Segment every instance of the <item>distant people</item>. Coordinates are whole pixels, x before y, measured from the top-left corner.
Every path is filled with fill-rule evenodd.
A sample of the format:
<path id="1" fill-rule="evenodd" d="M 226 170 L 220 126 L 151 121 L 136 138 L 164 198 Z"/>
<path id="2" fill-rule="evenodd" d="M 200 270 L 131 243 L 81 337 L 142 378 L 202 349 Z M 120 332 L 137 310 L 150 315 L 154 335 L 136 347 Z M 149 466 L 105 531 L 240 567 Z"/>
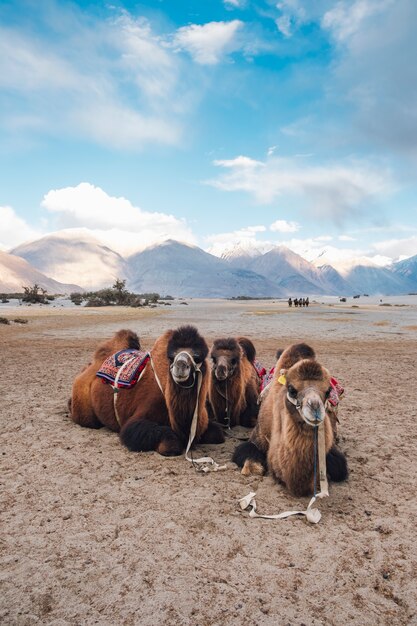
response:
<path id="1" fill-rule="evenodd" d="M 304 307 L 304 306 L 308 307 L 309 305 L 309 298 L 303 298 L 299 297 L 301 298 L 294 298 L 294 300 L 291 300 L 291 298 L 289 298 L 288 303 L 289 306 L 292 306 L 292 303 L 294 303 L 294 306 L 297 307 Z"/>

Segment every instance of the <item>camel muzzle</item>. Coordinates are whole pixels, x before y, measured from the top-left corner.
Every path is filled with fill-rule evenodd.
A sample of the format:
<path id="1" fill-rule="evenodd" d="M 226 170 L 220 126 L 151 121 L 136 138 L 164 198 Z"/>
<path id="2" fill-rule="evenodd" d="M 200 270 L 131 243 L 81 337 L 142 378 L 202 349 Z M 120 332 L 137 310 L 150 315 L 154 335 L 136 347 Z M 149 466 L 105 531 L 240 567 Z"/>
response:
<path id="1" fill-rule="evenodd" d="M 177 382 L 186 382 L 190 377 L 191 371 L 191 367 L 189 363 L 185 359 L 183 360 L 181 359 L 174 363 L 171 370 L 173 378 Z"/>
<path id="2" fill-rule="evenodd" d="M 192 356 L 185 351 L 178 353 L 170 367 L 171 376 L 176 384 L 183 384 L 189 381 L 191 377 L 193 377 L 190 386 L 194 386 L 196 372 L 199 371 L 199 366 L 195 362 Z"/>
<path id="3" fill-rule="evenodd" d="M 325 415 L 325 409 L 324 404 L 321 398 L 317 392 L 310 390 L 308 390 L 303 399 L 301 405 L 301 412 L 302 416 L 307 423 L 314 426 L 319 424 L 324 421 Z"/>
<path id="4" fill-rule="evenodd" d="M 223 366 L 219 366 L 214 369 L 214 372 L 215 376 L 218 381 L 223 381 L 227 379 L 228 377 L 228 371 L 227 367 Z"/>

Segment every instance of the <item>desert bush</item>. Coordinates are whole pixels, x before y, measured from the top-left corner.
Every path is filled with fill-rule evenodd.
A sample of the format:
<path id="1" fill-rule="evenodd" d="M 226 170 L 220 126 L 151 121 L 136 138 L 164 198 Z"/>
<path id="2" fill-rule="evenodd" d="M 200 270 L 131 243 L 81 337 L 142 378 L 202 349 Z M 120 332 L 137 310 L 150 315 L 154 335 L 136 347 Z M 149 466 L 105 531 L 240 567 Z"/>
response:
<path id="1" fill-rule="evenodd" d="M 27 324 L 29 320 L 25 318 L 21 318 L 17 317 L 19 318 L 14 318 L 13 321 L 14 323 L 23 324 Z"/>
<path id="2" fill-rule="evenodd" d="M 22 298 L 23 302 L 32 303 L 49 304 L 47 297 L 47 291 L 35 283 L 33 286 L 29 286 L 23 287 L 24 291 L 24 294 Z"/>
<path id="3" fill-rule="evenodd" d="M 76 305 L 81 305 L 83 301 L 84 297 L 82 293 L 76 292 L 74 292 L 70 294 L 70 300 Z"/>
<path id="4" fill-rule="evenodd" d="M 10 324 L 10 320 L 8 318 L 4 317 L 0 317 L 0 324 Z"/>
<path id="5" fill-rule="evenodd" d="M 84 306 L 89 307 L 99 307 L 108 306 L 108 304 L 104 300 L 99 297 L 94 297 L 89 298 Z"/>
<path id="6" fill-rule="evenodd" d="M 82 294 L 73 292 L 75 293 L 70 294 L 71 301 L 75 304 L 81 304 L 83 300 L 87 300 L 85 306 L 90 307 L 113 306 L 115 305 L 122 306 L 128 306 L 136 308 L 143 306 L 156 305 L 161 296 L 156 292 L 137 294 L 130 292 L 126 289 L 126 280 L 117 279 L 111 288 L 105 288 L 97 291 L 93 291 Z"/>

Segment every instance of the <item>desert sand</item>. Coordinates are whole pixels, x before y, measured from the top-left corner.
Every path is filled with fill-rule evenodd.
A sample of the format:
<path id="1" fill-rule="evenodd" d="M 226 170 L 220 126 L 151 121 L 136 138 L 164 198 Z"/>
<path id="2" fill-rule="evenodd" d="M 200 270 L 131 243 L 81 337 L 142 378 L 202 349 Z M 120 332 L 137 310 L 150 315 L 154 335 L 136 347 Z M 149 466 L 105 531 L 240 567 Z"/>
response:
<path id="1" fill-rule="evenodd" d="M 362 300 L 344 305 L 315 304 L 306 309 L 288 309 L 285 303 L 259 302 L 196 301 L 155 309 L 86 309 L 32 306 L 2 309 L 0 315 L 29 318 L 28 325 L 0 325 L 1 383 L 1 562 L 0 619 L 2 624 L 91 625 L 222 625 L 417 624 L 416 582 L 417 576 L 416 524 L 417 430 L 417 305 L 384 307 Z M 65 409 L 73 378 L 89 358 L 97 343 L 122 327 L 134 329 L 147 349 L 159 334 L 182 323 L 195 323 L 210 343 L 217 336 L 244 334 L 253 339 L 262 362 L 272 367 L 276 349 L 302 339 L 313 345 L 322 361 L 347 389 L 340 407 L 340 446 L 347 456 L 351 475 L 346 483 L 331 486 L 330 497 L 318 504 L 323 516 L 316 526 L 299 517 L 275 521 L 252 519 L 238 508 L 238 499 L 256 490 L 259 513 L 273 513 L 307 506 L 308 499 L 295 499 L 269 477 L 245 478 L 232 463 L 225 472 L 200 474 L 183 457 L 164 458 L 155 453 L 132 453 L 123 447 L 115 433 L 84 429 L 72 423 Z M 237 441 L 229 438 L 224 445 L 199 447 L 220 462 L 228 461 Z"/>

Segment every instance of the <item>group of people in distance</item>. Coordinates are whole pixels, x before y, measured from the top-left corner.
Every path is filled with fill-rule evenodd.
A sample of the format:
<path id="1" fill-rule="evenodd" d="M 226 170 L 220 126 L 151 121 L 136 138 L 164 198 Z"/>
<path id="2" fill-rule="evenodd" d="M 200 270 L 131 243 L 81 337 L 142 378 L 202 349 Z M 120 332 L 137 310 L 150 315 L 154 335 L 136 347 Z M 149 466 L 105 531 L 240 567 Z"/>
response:
<path id="1" fill-rule="evenodd" d="M 290 308 L 294 304 L 295 307 L 298 307 L 309 306 L 309 298 L 297 298 L 291 299 L 293 298 L 289 297 L 288 301 L 288 305 Z"/>

